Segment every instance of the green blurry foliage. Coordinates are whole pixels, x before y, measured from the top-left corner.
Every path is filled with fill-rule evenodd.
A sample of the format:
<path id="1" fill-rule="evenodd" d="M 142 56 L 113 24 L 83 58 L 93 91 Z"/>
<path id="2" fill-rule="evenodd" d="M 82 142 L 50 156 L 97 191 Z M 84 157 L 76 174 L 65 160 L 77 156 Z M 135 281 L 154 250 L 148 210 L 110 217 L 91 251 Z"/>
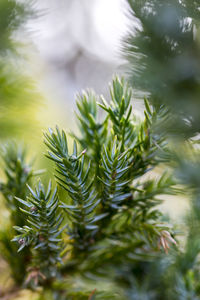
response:
<path id="1" fill-rule="evenodd" d="M 28 184 L 34 176 L 37 176 L 44 171 L 33 171 L 32 164 L 33 166 L 33 161 L 27 163 L 27 150 L 22 146 L 17 146 L 15 142 L 11 142 L 1 147 L 1 155 L 4 162 L 4 173 L 6 177 L 6 181 L 1 183 L 0 188 L 3 195 L 6 201 L 6 205 L 11 213 L 11 217 L 14 223 L 20 226 L 24 221 L 20 212 L 18 208 L 17 201 L 14 197 L 20 197 L 24 198 L 27 194 L 27 188 L 26 184 Z"/>
<path id="2" fill-rule="evenodd" d="M 33 12 L 32 5 L 32 1 L 28 1 L 25 5 L 21 2 L 10 0 L 11 1 L 2 0 L 0 4 L 0 80 L 0 137 L 5 139 L 9 136 L 15 136 L 20 134 L 24 137 L 29 129 L 40 128 L 36 121 L 36 109 L 41 99 L 41 97 L 37 91 L 34 81 L 30 76 L 30 72 L 28 73 L 26 69 L 26 64 L 24 59 L 20 53 L 20 47 L 22 46 L 16 38 L 17 33 L 29 16 L 30 17 L 36 16 L 36 12 Z"/>
<path id="3" fill-rule="evenodd" d="M 159 121 L 154 127 L 155 131 L 166 136 L 170 137 L 171 148 L 167 155 L 158 155 L 171 164 L 180 183 L 185 186 L 185 191 L 190 201 L 190 208 L 181 231 L 185 237 L 184 242 L 185 244 L 178 253 L 174 253 L 168 260 L 158 262 L 154 271 L 152 278 L 146 277 L 146 284 L 147 288 L 146 295 L 151 299 L 151 291 L 155 299 L 199 299 L 199 234 L 200 217 L 199 200 L 199 130 L 200 104 L 199 99 L 200 91 L 199 78 L 200 70 L 199 65 L 200 57 L 199 38 L 200 2 L 187 0 L 180 1 L 176 0 L 171 1 L 149 0 L 145 1 L 133 0 L 128 0 L 131 20 L 130 33 L 124 45 L 124 54 L 129 62 L 128 71 L 131 84 L 141 95 L 146 95 L 153 107 L 163 112 Z"/>
<path id="4" fill-rule="evenodd" d="M 19 62 L 15 64 L 11 62 L 9 58 L 0 58 L 0 110 L 1 108 L 0 117 L 0 138 L 5 139 L 9 136 L 15 137 L 20 135 L 25 137 L 27 132 L 32 129 L 36 129 L 38 132 L 39 126 L 36 117 L 36 113 L 38 105 L 40 102 L 41 97 L 37 91 L 35 86 L 33 80 L 24 74 L 22 70 L 23 64 Z M 15 66 L 18 64 L 18 67 Z"/>
<path id="5" fill-rule="evenodd" d="M 35 134 L 39 127 L 36 117 L 36 111 L 41 98 L 36 88 L 33 79 L 28 74 L 25 61 L 20 52 L 22 45 L 15 38 L 19 30 L 28 17 L 33 16 L 33 12 L 31 6 L 31 1 L 27 2 L 26 5 L 12 0 L 10 1 L 2 0 L 0 3 L 0 139 L 4 140 L 10 137 L 20 136 L 26 138 L 30 129 L 34 130 Z M 13 225 L 20 226 L 24 226 L 24 220 L 18 206 L 17 201 L 14 197 L 16 196 L 24 198 L 27 194 L 27 185 L 36 174 L 32 168 L 32 163 L 28 164 L 26 150 L 14 143 L 11 143 L 0 149 L 4 162 L 4 181 L 0 183 L 0 187 L 3 197 L 0 205 L 2 217 L 8 209 L 10 213 L 9 220 L 5 226 L 1 223 L 0 240 L 0 251 L 2 256 L 7 262 L 10 268 L 11 275 L 18 286 L 24 281 L 26 270 L 30 260 L 30 251 L 28 247 L 24 252 L 22 256 L 16 252 L 17 248 L 15 244 L 11 242 L 11 237 L 16 234 Z M 7 210 L 3 209 L 5 205 Z"/>
<path id="6" fill-rule="evenodd" d="M 169 130 L 174 134 L 176 131 L 184 137 L 188 137 L 196 135 L 199 131 L 199 120 L 200 116 L 199 109 L 199 99 L 200 87 L 199 78 L 200 72 L 199 61 L 200 63 L 199 22 L 200 17 L 199 8 L 199 1 L 183 0 L 184 1 L 174 0 L 128 0 L 132 24 L 130 26 L 130 33 L 125 43 L 124 48 L 125 55 L 129 62 L 127 66 L 132 86 L 142 95 L 146 94 L 153 105 L 157 105 L 166 104 L 170 109 L 170 113 L 168 116 L 168 122 L 165 122 L 161 130 Z"/>
<path id="7" fill-rule="evenodd" d="M 0 47 L 0 51 L 1 55 L 6 55 L 7 52 L 13 51 L 15 52 L 16 50 L 14 46 L 12 41 L 11 36 L 14 30 L 17 30 L 20 25 L 22 24 L 26 17 L 27 11 L 25 10 L 25 6 L 16 2 L 16 1 L 11 0 L 11 1 L 2 0 L 0 4 L 0 38 L 1 42 Z"/>
<path id="8" fill-rule="evenodd" d="M 25 225 L 25 220 L 23 215 L 19 207 L 18 202 L 15 197 L 19 197 L 23 198 L 28 195 L 28 189 L 26 185 L 31 182 L 33 178 L 41 173 L 41 171 L 35 172 L 32 167 L 32 162 L 28 163 L 26 150 L 22 147 L 18 146 L 13 142 L 7 144 L 1 148 L 1 154 L 4 164 L 4 170 L 5 180 L 0 183 L 0 190 L 3 196 L 3 201 L 8 210 L 10 214 L 9 218 L 10 220 L 5 228 L 0 230 L 0 246 L 1 254 L 5 259 L 9 265 L 11 270 L 11 274 L 16 282 L 18 284 L 22 284 L 30 258 L 30 252 L 28 247 L 22 256 L 18 254 L 16 245 L 11 242 L 11 238 L 16 232 L 13 228 L 13 226 L 21 226 Z"/>

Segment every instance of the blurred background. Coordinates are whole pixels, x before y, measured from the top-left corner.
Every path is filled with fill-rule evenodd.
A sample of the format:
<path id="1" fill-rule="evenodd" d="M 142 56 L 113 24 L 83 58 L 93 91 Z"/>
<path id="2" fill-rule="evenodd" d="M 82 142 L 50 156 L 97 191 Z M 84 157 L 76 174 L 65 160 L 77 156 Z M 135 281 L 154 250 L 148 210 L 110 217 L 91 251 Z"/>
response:
<path id="1" fill-rule="evenodd" d="M 123 60 L 121 52 L 121 41 L 126 34 L 128 29 L 127 6 L 124 0 L 83 0 L 64 0 L 58 1 L 54 0 L 14 1 L 8 1 L 2 0 L 1 5 L 2 24 L 0 34 L 6 36 L 1 58 L 4 62 L 4 72 L 9 76 L 10 68 L 18 74 L 18 81 L 24 76 L 23 80 L 29 81 L 28 86 L 22 91 L 27 94 L 20 97 L 28 106 L 36 105 L 34 128 L 52 126 L 56 124 L 65 126 L 74 127 L 73 112 L 75 108 L 75 94 L 83 89 L 92 88 L 99 94 L 109 95 L 108 84 L 114 74 L 123 72 Z M 24 132 L 25 127 L 29 131 L 29 126 L 24 127 L 23 122 L 26 118 L 26 123 L 30 125 L 32 117 L 28 116 L 27 110 L 24 114 L 21 104 L 21 113 L 19 109 L 15 126 L 9 126 L 9 135 L 21 134 L 27 139 L 30 135 Z M 5 112 L 4 119 L 10 115 L 10 119 L 16 119 L 15 114 L 11 115 L 12 108 Z M 31 132 L 31 138 L 35 138 L 39 133 Z M 9 88 L 13 90 L 16 86 L 10 84 Z M 18 3 L 18 11 L 14 6 Z M 24 128 L 20 134 L 20 127 Z M 20 94 L 18 90 L 15 95 Z M 10 63 L 5 64 L 5 60 Z M 15 81 L 13 73 L 13 82 Z"/>
<path id="2" fill-rule="evenodd" d="M 42 93 L 48 101 L 48 107 L 53 107 L 53 116 L 49 110 L 43 110 L 39 118 L 47 118 L 48 125 L 64 122 L 65 125 L 74 126 L 72 117 L 75 106 L 75 94 L 83 89 L 92 88 L 99 94 L 108 95 L 108 82 L 111 81 L 113 74 L 122 72 L 123 61 L 120 49 L 121 41 L 128 29 L 128 19 L 126 16 L 126 4 L 124 0 L 114 0 L 108 1 L 90 0 L 82 1 L 78 0 L 44 1 L 36 0 L 33 6 L 38 16 L 36 19 L 31 19 L 26 23 L 25 30 L 31 45 L 30 58 L 32 65 L 34 77 L 37 78 L 37 85 Z M 23 39 L 24 32 L 21 32 L 21 38 Z M 65 123 L 70 118 L 70 124 Z"/>

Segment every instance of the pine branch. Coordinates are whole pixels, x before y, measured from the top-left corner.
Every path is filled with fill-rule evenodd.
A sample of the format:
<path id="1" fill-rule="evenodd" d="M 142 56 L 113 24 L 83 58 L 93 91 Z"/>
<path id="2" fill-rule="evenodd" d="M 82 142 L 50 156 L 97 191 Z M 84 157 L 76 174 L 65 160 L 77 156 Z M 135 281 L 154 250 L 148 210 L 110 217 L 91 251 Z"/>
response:
<path id="1" fill-rule="evenodd" d="M 80 114 L 77 114 L 77 118 L 81 135 L 80 139 L 76 137 L 79 142 L 82 145 L 83 149 L 87 149 L 87 154 L 92 162 L 95 166 L 95 177 L 99 175 L 99 163 L 101 156 L 102 145 L 105 144 L 107 135 L 108 126 L 107 117 L 103 121 L 99 121 L 99 115 L 97 103 L 97 98 L 95 94 L 91 91 L 87 92 L 83 92 L 83 95 L 78 95 L 77 100 L 77 107 Z M 90 147 L 87 146 L 90 145 Z"/>
<path id="2" fill-rule="evenodd" d="M 112 87 L 110 87 L 110 93 L 112 101 L 111 100 L 110 106 L 106 101 L 106 100 L 102 98 L 103 104 L 98 103 L 100 107 L 106 111 L 112 123 L 112 128 L 115 136 L 117 136 L 118 141 L 121 142 L 121 151 L 123 152 L 125 149 L 125 147 L 131 147 L 135 139 L 135 129 L 130 117 L 131 117 L 132 107 L 130 103 L 132 95 L 132 92 L 127 83 L 126 85 L 124 79 L 120 80 L 118 77 L 114 78 L 112 83 Z"/>
<path id="3" fill-rule="evenodd" d="M 89 250 L 94 242 L 95 235 L 98 231 L 98 226 L 96 223 L 105 216 L 105 214 L 97 215 L 95 211 L 100 202 L 93 187 L 93 180 L 89 177 L 90 169 L 90 164 L 87 165 L 87 171 L 84 170 L 85 165 L 84 158 L 85 151 L 81 152 L 78 156 L 77 151 L 77 145 L 74 141 L 74 148 L 72 156 L 68 152 L 67 139 L 64 131 L 61 132 L 57 127 L 55 132 L 50 129 L 48 134 L 45 133 L 45 143 L 50 150 L 47 157 L 54 161 L 57 168 L 56 170 L 58 175 L 56 175 L 59 185 L 67 191 L 71 199 L 71 203 L 67 204 L 63 202 L 61 206 L 66 210 L 68 216 L 71 220 L 71 225 L 68 232 L 69 235 L 72 240 L 73 248 L 75 252 L 84 251 Z"/>
<path id="4" fill-rule="evenodd" d="M 20 246 L 18 251 L 21 251 L 25 246 L 30 246 L 32 251 L 31 269 L 26 281 L 28 283 L 33 280 L 35 284 L 41 282 L 57 277 L 58 273 L 57 267 L 58 263 L 62 263 L 61 256 L 61 234 L 64 229 L 61 225 L 63 220 L 62 214 L 59 211 L 59 202 L 56 188 L 53 192 L 50 181 L 48 187 L 46 190 L 40 181 L 34 191 L 28 186 L 31 195 L 24 199 L 16 198 L 22 206 L 27 209 L 21 208 L 20 209 L 27 218 L 26 225 L 22 227 L 16 226 L 13 228 L 20 233 L 11 240 L 17 242 Z"/>
<path id="5" fill-rule="evenodd" d="M 129 187 L 131 179 L 128 176 L 128 172 L 131 166 L 128 156 L 128 151 L 121 153 L 120 151 L 121 145 L 117 146 L 117 140 L 115 139 L 114 143 L 104 148 L 102 155 L 101 168 L 101 177 L 99 178 L 103 185 L 102 192 L 102 204 L 105 211 L 109 211 L 111 215 L 112 211 L 118 209 L 124 204 L 132 197 Z"/>

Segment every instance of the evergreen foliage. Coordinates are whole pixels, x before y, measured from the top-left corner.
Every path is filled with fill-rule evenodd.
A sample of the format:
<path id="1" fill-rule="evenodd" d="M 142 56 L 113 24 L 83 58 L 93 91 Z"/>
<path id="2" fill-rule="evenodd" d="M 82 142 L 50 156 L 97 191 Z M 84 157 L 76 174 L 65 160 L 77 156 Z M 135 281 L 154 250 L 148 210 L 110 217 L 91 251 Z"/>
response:
<path id="1" fill-rule="evenodd" d="M 18 198 L 16 198 L 24 208 L 19 209 L 27 216 L 26 223 L 23 227 L 14 226 L 15 230 L 20 233 L 11 241 L 16 241 L 20 245 L 18 252 L 22 250 L 26 246 L 30 245 L 32 253 L 31 256 L 31 267 L 29 268 L 30 272 L 26 280 L 28 284 L 32 279 L 36 285 L 41 281 L 46 281 L 57 276 L 57 264 L 61 262 L 60 251 L 61 253 L 61 240 L 60 238 L 61 232 L 65 229 L 60 226 L 63 220 L 62 213 L 58 213 L 58 208 L 59 202 L 56 188 L 53 192 L 50 181 L 46 191 L 39 180 L 38 186 L 33 190 L 28 186 L 30 194 L 25 200 Z"/>
<path id="2" fill-rule="evenodd" d="M 124 285 L 129 286 L 129 277 L 133 276 L 134 270 L 139 270 L 140 276 L 144 276 L 146 271 L 142 267 L 144 263 L 148 265 L 157 258 L 169 250 L 169 246 L 176 243 L 170 232 L 170 225 L 163 220 L 158 206 L 162 201 L 157 197 L 163 194 L 172 194 L 176 191 L 174 187 L 175 183 L 170 174 L 164 173 L 156 179 L 150 179 L 143 176 L 157 166 L 160 161 L 157 157 L 157 151 L 161 149 L 165 153 L 167 149 L 162 138 L 157 144 L 153 129 L 155 114 L 146 100 L 146 108 L 143 122 L 132 114 L 131 97 L 131 90 L 123 79 L 115 78 L 112 83 L 111 94 L 112 101 L 110 105 L 103 99 L 103 104 L 95 105 L 96 98 L 91 97 L 90 93 L 80 96 L 78 104 L 79 112 L 78 121 L 83 120 L 82 135 L 78 138 L 79 144 L 75 141 L 72 152 L 69 150 L 66 132 L 57 127 L 44 134 L 48 151 L 46 156 L 55 163 L 56 171 L 55 177 L 59 186 L 68 193 L 61 193 L 59 199 L 56 191 L 52 189 L 51 184 L 46 188 L 39 182 L 34 190 L 28 185 L 29 193 L 17 194 L 12 199 L 13 205 L 23 220 L 22 224 L 13 223 L 16 235 L 12 240 L 18 248 L 18 254 L 23 255 L 27 248 L 30 254 L 25 282 L 27 287 L 34 288 L 42 285 L 44 298 L 49 289 L 62 299 L 98 299 L 112 295 L 117 299 L 128 299 Z M 78 293 L 73 288 L 78 273 L 81 277 L 80 282 L 86 280 L 91 288 L 89 292 L 82 288 Z M 94 132 L 106 141 L 101 146 L 99 152 L 95 152 L 93 146 Z M 88 134 L 88 128 L 91 124 L 85 122 L 92 112 L 95 117 L 103 107 L 104 114 L 100 122 L 96 117 L 92 118 L 91 134 Z M 109 281 L 113 289 L 104 289 L 101 275 Z M 18 168 L 13 168 L 10 157 L 4 156 L 5 161 L 18 173 Z M 99 279 L 103 289 L 98 289 L 96 275 Z M 27 183 L 30 176 L 26 176 L 22 183 Z M 15 183 L 14 179 L 9 177 L 12 182 L 12 187 Z M 98 164 L 98 169 L 91 169 Z M 8 150 L 13 153 L 12 147 Z M 121 279 L 123 284 L 118 285 Z M 69 276 L 67 281 L 64 276 Z M 86 145 L 87 149 L 82 148 Z"/>
<path id="3" fill-rule="evenodd" d="M 131 166 L 131 165 L 128 161 L 127 155 L 127 151 L 122 153 L 119 148 L 116 144 L 116 139 L 113 144 L 113 145 L 105 147 L 102 154 L 101 169 L 101 175 L 100 180 L 102 183 L 103 187 L 102 204 L 105 210 L 111 210 L 119 209 L 121 205 L 123 205 L 127 199 L 132 197 L 129 187 L 126 194 L 126 189 L 131 179 L 128 176 L 128 172 Z"/>
<path id="4" fill-rule="evenodd" d="M 72 134 L 75 140 L 72 152 L 68 148 L 68 138 L 66 132 L 57 127 L 44 134 L 48 153 L 47 158 L 54 162 L 56 173 L 55 178 L 58 184 L 60 193 L 49 183 L 48 187 L 44 187 L 40 180 L 32 190 L 32 177 L 40 173 L 32 171 L 32 165 L 27 163 L 25 151 L 10 144 L 4 150 L 3 158 L 5 165 L 5 180 L 0 186 L 7 208 L 10 213 L 10 226 L 0 233 L 1 251 L 9 266 L 15 283 L 21 289 L 25 287 L 39 291 L 39 299 L 135 299 L 160 299 L 165 300 L 200 299 L 199 272 L 199 255 L 200 247 L 199 232 L 200 220 L 199 197 L 199 139 L 196 135 L 199 131 L 199 9 L 200 5 L 198 1 L 158 0 L 128 0 L 130 11 L 136 22 L 124 46 L 129 64 L 129 71 L 131 86 L 137 89 L 144 99 L 144 117 L 141 121 L 132 110 L 132 90 L 124 79 L 114 78 L 110 90 L 110 102 L 90 91 L 85 92 L 77 98 L 77 121 L 81 133 L 77 136 Z M 175 195 L 181 190 L 176 187 L 177 181 L 185 186 L 184 192 L 191 198 L 190 209 L 184 224 L 181 229 L 185 241 L 179 243 L 175 228 L 169 224 L 169 219 L 159 210 L 163 194 Z M 179 140 L 179 144 L 174 146 L 174 140 L 169 140 L 169 133 Z M 10 1 L 9 16 L 13 11 L 13 1 Z M 153 176 L 152 170 L 158 170 L 159 175 Z M 175 176 L 166 163 L 175 169 Z M 6 25 L 10 18 L 1 23 Z"/>
<path id="5" fill-rule="evenodd" d="M 84 169 L 84 157 L 85 149 L 78 156 L 77 151 L 77 145 L 75 141 L 74 144 L 73 154 L 69 155 L 66 135 L 64 131 L 60 132 L 61 131 L 56 127 L 56 133 L 49 129 L 50 135 L 45 134 L 46 139 L 45 143 L 51 151 L 48 157 L 56 163 L 58 176 L 56 176 L 60 185 L 68 191 L 72 202 L 68 204 L 62 202 L 62 206 L 66 211 L 72 222 L 72 228 L 69 229 L 68 234 L 71 239 L 73 239 L 73 245 L 79 252 L 89 250 L 90 246 L 93 242 L 93 239 L 98 229 L 96 222 L 101 219 L 105 215 L 98 215 L 94 214 L 95 207 L 100 203 L 96 192 L 92 186 L 93 182 L 89 176 L 90 170 L 90 164 L 88 164 L 86 172 Z M 82 156 L 82 160 L 80 160 Z"/>
<path id="6" fill-rule="evenodd" d="M 30 14 L 30 11 L 28 12 L 25 6 L 13 0 L 8 1 L 2 0 L 0 4 L 0 30 L 1 38 L 0 53 L 5 55 L 7 51 L 7 50 L 16 52 L 16 49 L 13 44 L 13 42 L 11 38 L 13 31 L 18 29 L 21 24 L 23 23 L 27 16 L 27 13 Z"/>
<path id="7" fill-rule="evenodd" d="M 133 126 L 131 123 L 130 117 L 132 109 L 132 107 L 130 104 L 132 94 L 131 90 L 122 78 L 121 82 L 117 77 L 113 82 L 111 89 L 110 87 L 111 102 L 109 106 L 106 101 L 102 97 L 103 104 L 99 105 L 107 112 L 110 119 L 112 123 L 112 128 L 114 136 L 117 136 L 117 140 L 121 142 L 121 151 L 124 151 L 125 147 L 130 147 L 132 142 L 134 141 L 134 137 Z"/>
<path id="8" fill-rule="evenodd" d="M 95 173 L 98 177 L 99 173 L 99 162 L 101 158 L 101 153 L 102 145 L 106 142 L 107 126 L 107 119 L 100 121 L 99 119 L 100 117 L 98 113 L 96 95 L 91 91 L 87 91 L 82 94 L 77 96 L 77 104 L 78 112 L 77 117 L 80 133 L 81 131 L 81 137 L 74 137 L 78 140 L 82 147 L 84 149 L 88 148 L 88 144 L 92 145 L 87 151 L 89 151 L 90 157 L 93 161 L 95 168 Z"/>
<path id="9" fill-rule="evenodd" d="M 23 55 L 24 50 L 20 49 L 20 45 L 24 48 L 17 39 L 17 33 L 21 31 L 19 30 L 30 16 L 35 18 L 37 14 L 33 9 L 32 0 L 26 2 L 11 0 L 1 0 L 0 5 L 0 82 L 0 101 L 1 105 L 0 122 L 0 138 L 8 138 L 8 136 L 15 136 L 23 133 L 23 137 L 25 132 L 24 128 L 33 128 L 33 125 L 31 121 L 35 120 L 35 114 L 34 112 L 41 97 L 36 89 L 34 80 L 30 76 L 30 70 L 26 70 L 25 58 Z M 35 121 L 34 128 L 38 127 Z"/>
<path id="10" fill-rule="evenodd" d="M 171 135 L 171 149 L 165 158 L 160 154 L 166 160 L 171 163 L 180 182 L 185 185 L 187 195 L 191 198 L 190 205 L 190 210 L 185 221 L 185 228 L 181 230 L 185 236 L 185 246 L 166 261 L 161 260 L 156 266 L 152 284 L 152 278 L 146 277 L 146 295 L 150 297 L 152 292 L 154 299 L 199 299 L 198 269 L 199 261 L 199 234 L 198 229 L 200 220 L 199 207 L 199 151 L 198 147 L 199 139 L 199 26 L 199 11 L 200 5 L 199 1 L 173 1 L 169 0 L 165 1 L 153 0 L 146 1 L 128 0 L 130 13 L 132 21 L 131 32 L 124 45 L 125 54 L 128 61 L 129 78 L 132 86 L 137 89 L 140 95 L 146 95 L 153 107 L 163 111 L 160 119 L 156 126 L 156 131 L 165 135 Z"/>
<path id="11" fill-rule="evenodd" d="M 25 223 L 25 219 L 22 213 L 19 208 L 18 202 L 15 197 L 25 198 L 28 193 L 27 184 L 31 182 L 33 177 L 41 174 L 41 171 L 34 172 L 32 166 L 32 162 L 28 163 L 26 149 L 21 146 L 17 146 L 14 142 L 11 142 L 2 147 L 2 158 L 4 163 L 4 167 L 5 181 L 0 183 L 0 190 L 4 197 L 4 202 L 10 213 L 10 224 L 5 230 L 1 230 L 0 235 L 0 240 L 1 250 L 2 254 L 10 266 L 11 270 L 13 276 L 16 281 L 21 283 L 24 279 L 26 268 L 30 258 L 30 252 L 28 248 L 24 253 L 25 254 L 20 255 L 16 253 L 17 248 L 11 241 L 12 235 L 16 234 L 16 230 L 12 230 L 12 226 L 23 226 Z M 20 266 L 24 266 L 24 268 L 19 273 Z"/>
<path id="12" fill-rule="evenodd" d="M 172 132 L 177 131 L 184 137 L 192 136 L 199 132 L 199 109 L 197 109 L 199 101 L 199 51 L 199 1 L 183 0 L 185 1 L 173 0 L 168 0 L 164 1 L 158 0 L 128 0 L 132 23 L 130 26 L 131 33 L 127 39 L 124 46 L 125 54 L 129 62 L 127 67 L 130 76 L 131 84 L 140 94 L 150 96 L 150 102 L 153 104 L 166 104 L 171 109 L 167 119 L 171 122 L 165 122 L 162 131 L 167 129 Z"/>

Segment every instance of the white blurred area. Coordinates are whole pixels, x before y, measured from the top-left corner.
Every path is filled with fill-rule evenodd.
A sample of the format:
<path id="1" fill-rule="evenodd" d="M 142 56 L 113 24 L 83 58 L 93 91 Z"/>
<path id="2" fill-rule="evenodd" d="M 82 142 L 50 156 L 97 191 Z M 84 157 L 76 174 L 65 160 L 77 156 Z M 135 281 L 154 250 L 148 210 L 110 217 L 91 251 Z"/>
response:
<path id="1" fill-rule="evenodd" d="M 38 11 L 40 16 L 36 19 L 29 21 L 28 25 L 29 36 L 35 46 L 38 58 L 38 68 L 41 68 L 43 89 L 53 98 L 62 103 L 66 103 L 73 108 L 75 93 L 87 88 L 92 88 L 98 93 L 108 95 L 108 84 L 111 80 L 113 75 L 121 73 L 123 62 L 121 50 L 121 40 L 126 34 L 128 28 L 127 5 L 125 0 L 35 0 L 35 7 Z"/>

